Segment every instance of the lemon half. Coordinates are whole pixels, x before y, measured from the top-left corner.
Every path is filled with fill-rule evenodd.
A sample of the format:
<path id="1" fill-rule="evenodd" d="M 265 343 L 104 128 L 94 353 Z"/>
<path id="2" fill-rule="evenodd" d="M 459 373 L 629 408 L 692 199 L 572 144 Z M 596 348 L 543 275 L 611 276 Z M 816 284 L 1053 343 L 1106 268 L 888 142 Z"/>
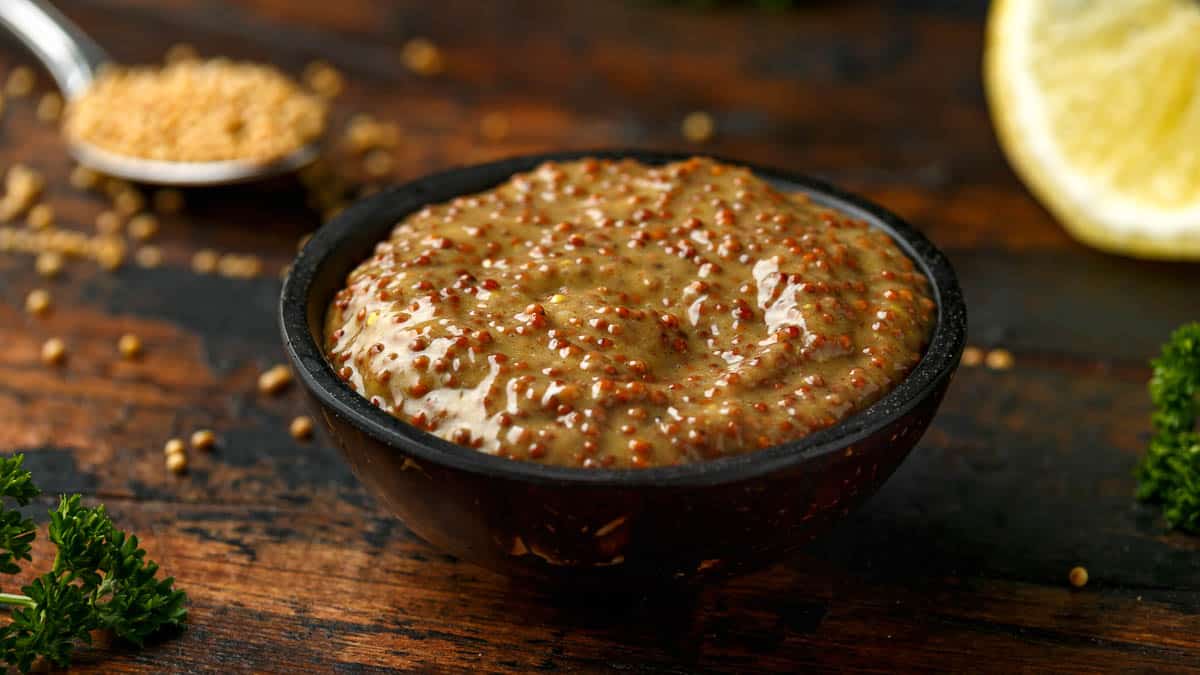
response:
<path id="1" fill-rule="evenodd" d="M 988 22 L 984 66 L 985 85 L 997 133 L 1008 158 L 1026 184 L 1077 239 L 1102 249 L 1142 257 L 1200 260 L 1200 3 L 1195 0 L 997 0 L 992 6 Z"/>

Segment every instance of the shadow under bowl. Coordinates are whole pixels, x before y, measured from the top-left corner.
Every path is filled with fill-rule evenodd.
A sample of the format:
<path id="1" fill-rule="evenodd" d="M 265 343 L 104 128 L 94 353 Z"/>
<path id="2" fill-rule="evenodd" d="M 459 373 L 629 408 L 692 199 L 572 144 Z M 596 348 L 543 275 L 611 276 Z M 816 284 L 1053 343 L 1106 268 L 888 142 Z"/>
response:
<path id="1" fill-rule="evenodd" d="M 487 190 L 545 161 L 584 158 L 632 158 L 650 165 L 686 159 L 689 155 L 634 151 L 602 151 L 533 155 L 443 172 L 390 189 L 355 204 L 317 232 L 299 254 L 284 285 L 280 305 L 281 331 L 290 361 L 328 431 L 362 482 L 415 533 L 447 553 L 515 577 L 582 588 L 618 589 L 651 583 L 689 583 L 745 573 L 779 561 L 808 543 L 878 490 L 925 432 L 958 365 L 966 336 L 966 309 L 956 277 L 945 256 L 914 228 L 875 204 L 808 177 L 734 161 L 786 191 L 807 193 L 813 200 L 887 232 L 927 276 L 938 309 L 927 352 L 905 380 L 876 403 L 836 425 L 797 440 L 755 452 L 687 465 L 636 470 L 570 468 L 503 459 L 457 445 L 412 427 L 373 406 L 338 378 L 320 348 L 325 310 L 347 276 L 404 217 L 428 205 Z"/>

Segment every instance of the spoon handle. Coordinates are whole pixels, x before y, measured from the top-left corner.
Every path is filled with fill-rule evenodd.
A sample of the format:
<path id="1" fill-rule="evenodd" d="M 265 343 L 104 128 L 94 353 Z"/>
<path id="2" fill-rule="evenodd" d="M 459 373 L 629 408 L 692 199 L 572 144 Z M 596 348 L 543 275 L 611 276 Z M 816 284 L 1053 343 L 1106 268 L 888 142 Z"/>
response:
<path id="1" fill-rule="evenodd" d="M 7 28 L 32 50 L 55 79 L 66 98 L 74 98 L 90 85 L 101 65 L 111 60 L 106 52 L 80 29 L 45 0 L 0 0 L 0 24 Z"/>

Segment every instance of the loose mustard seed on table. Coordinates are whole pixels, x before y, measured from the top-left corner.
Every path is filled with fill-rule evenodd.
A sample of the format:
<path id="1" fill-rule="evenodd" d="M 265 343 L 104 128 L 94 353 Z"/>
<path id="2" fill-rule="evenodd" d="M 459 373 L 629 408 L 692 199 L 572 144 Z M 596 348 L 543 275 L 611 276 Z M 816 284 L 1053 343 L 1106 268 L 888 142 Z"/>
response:
<path id="1" fill-rule="evenodd" d="M 457 444 L 502 457 L 568 466 L 632 468 L 680 464 L 739 454 L 794 440 L 835 424 L 879 399 L 904 379 L 923 354 L 935 317 L 927 279 L 886 233 L 852 217 L 785 194 L 745 169 L 698 158 L 656 168 L 626 161 L 590 160 L 544 164 L 492 189 L 425 208 L 405 218 L 348 277 L 326 311 L 325 351 L 333 370 L 367 401 L 402 420 Z"/>
<path id="2" fill-rule="evenodd" d="M 214 432 L 210 430 L 205 429 L 194 431 L 190 438 L 192 448 L 201 451 L 207 451 L 212 449 L 216 444 L 216 436 Z"/>
<path id="3" fill-rule="evenodd" d="M 364 160 L 364 169 L 367 174 L 375 179 L 389 174 L 392 170 L 394 165 L 394 161 L 390 153 L 384 150 L 373 150 L 368 153 Z"/>
<path id="4" fill-rule="evenodd" d="M 110 200 L 115 200 L 119 194 L 135 189 L 128 181 L 117 177 L 109 176 L 101 176 L 101 187 L 104 194 L 108 196 Z"/>
<path id="5" fill-rule="evenodd" d="M 178 452 L 166 455 L 165 460 L 165 465 L 169 472 L 179 475 L 185 473 L 188 467 L 188 458 L 185 452 Z"/>
<path id="6" fill-rule="evenodd" d="M 425 38 L 414 38 L 405 43 L 402 49 L 402 61 L 409 70 L 419 75 L 426 76 L 431 76 L 441 73 L 444 67 L 444 62 L 441 51 L 433 42 Z"/>
<path id="7" fill-rule="evenodd" d="M 1014 366 L 1015 360 L 1011 352 L 1005 349 L 993 349 L 985 356 L 985 365 L 989 368 L 995 370 L 1006 370 L 1010 369 Z"/>
<path id="8" fill-rule="evenodd" d="M 57 251 L 44 251 L 37 256 L 35 263 L 35 268 L 38 274 L 44 277 L 51 278 L 58 276 L 61 272 L 63 265 L 63 258 Z"/>
<path id="9" fill-rule="evenodd" d="M 34 206 L 30 209 L 27 215 L 27 222 L 30 227 L 36 229 L 46 229 L 52 227 L 55 222 L 55 212 L 51 205 L 42 203 Z"/>
<path id="10" fill-rule="evenodd" d="M 42 345 L 40 357 L 43 363 L 47 365 L 60 365 L 65 361 L 67 353 L 66 345 L 62 339 L 58 338 L 50 338 Z"/>
<path id="11" fill-rule="evenodd" d="M 178 438 L 170 438 L 164 445 L 163 451 L 165 456 L 169 456 L 175 454 L 184 454 L 186 451 L 186 446 L 183 440 Z"/>
<path id="12" fill-rule="evenodd" d="M 272 367 L 261 374 L 258 379 L 258 389 L 260 393 L 271 395 L 277 394 L 289 386 L 292 380 L 292 375 L 290 369 L 284 365 L 280 364 Z"/>
<path id="13" fill-rule="evenodd" d="M 87 167 L 79 165 L 74 167 L 71 172 L 69 179 L 70 184 L 74 187 L 81 190 L 94 190 L 100 185 L 101 179 L 101 175 Z"/>
<path id="14" fill-rule="evenodd" d="M 101 268 L 110 271 L 116 270 L 124 263 L 126 252 L 124 242 L 116 237 L 96 238 L 94 249 L 92 254 L 94 259 Z"/>
<path id="15" fill-rule="evenodd" d="M 191 264 L 193 271 L 200 274 L 212 274 L 216 269 L 220 256 L 215 250 L 209 249 L 200 249 L 193 254 Z"/>
<path id="16" fill-rule="evenodd" d="M 0 219 L 9 220 L 19 216 L 36 203 L 42 192 L 44 185 L 44 179 L 39 172 L 22 164 L 14 164 L 6 174 L 5 183 L 5 193 L 0 202 Z"/>
<path id="17" fill-rule="evenodd" d="M 271 66 L 220 59 L 199 61 L 189 60 L 176 61 L 162 67 L 106 68 L 80 97 L 67 104 L 63 131 L 69 139 L 125 156 L 169 161 L 272 160 L 287 155 L 317 139 L 324 130 L 326 109 L 321 99 L 302 90 L 295 82 Z"/>
<path id="18" fill-rule="evenodd" d="M 26 297 L 25 307 L 27 312 L 33 315 L 43 315 L 50 311 L 52 303 L 52 298 L 50 292 L 44 289 L 33 289 Z"/>
<path id="19" fill-rule="evenodd" d="M 1088 583 L 1089 577 L 1087 569 L 1081 566 L 1076 566 L 1070 570 L 1068 578 L 1070 584 L 1076 588 L 1082 588 Z"/>
<path id="20" fill-rule="evenodd" d="M 35 84 L 35 75 L 32 69 L 26 66 L 16 66 L 10 73 L 5 84 L 5 93 L 10 96 L 15 98 L 19 98 L 27 96 L 32 92 Z"/>
<path id="21" fill-rule="evenodd" d="M 54 122 L 58 120 L 61 115 L 63 108 L 63 101 L 61 95 L 55 92 L 49 92 L 40 97 L 36 110 L 36 115 L 38 119 L 44 122 Z"/>
<path id="22" fill-rule="evenodd" d="M 311 437 L 313 430 L 313 423 L 312 419 L 306 416 L 298 416 L 292 420 L 289 426 L 289 432 L 292 437 L 298 440 L 305 440 Z"/>
<path id="23" fill-rule="evenodd" d="M 304 71 L 303 78 L 308 87 L 325 99 L 332 99 L 340 95 L 344 87 L 344 80 L 340 72 L 328 63 L 323 61 L 316 61 L 307 65 Z"/>
<path id="24" fill-rule="evenodd" d="M 146 245 L 139 248 L 135 251 L 134 258 L 135 262 L 141 267 L 146 268 L 155 268 L 161 266 L 163 259 L 163 253 L 159 247 L 152 245 Z"/>
<path id="25" fill-rule="evenodd" d="M 508 136 L 510 129 L 510 118 L 506 113 L 498 111 L 494 111 L 486 114 L 481 118 L 479 127 L 482 137 L 487 140 L 493 142 L 498 142 L 503 140 Z"/>
<path id="26" fill-rule="evenodd" d="M 101 234 L 108 235 L 113 235 L 119 233 L 122 228 L 122 219 L 120 215 L 114 211 L 106 210 L 98 214 L 95 221 L 96 231 Z"/>
<path id="27" fill-rule="evenodd" d="M 127 226 L 128 233 L 133 238 L 140 241 L 144 241 L 149 239 L 157 233 L 159 225 L 156 217 L 150 214 L 142 213 L 131 218 Z"/>
<path id="28" fill-rule="evenodd" d="M 142 352 L 142 343 L 139 337 L 133 334 L 123 334 L 118 341 L 118 350 L 121 356 L 127 360 L 132 360 L 138 358 Z"/>
<path id="29" fill-rule="evenodd" d="M 981 365 L 984 360 L 984 352 L 979 347 L 969 346 L 964 349 L 961 359 L 961 364 L 966 367 L 975 367 Z"/>
<path id="30" fill-rule="evenodd" d="M 145 204 L 144 199 L 140 193 L 135 189 L 131 188 L 118 192 L 113 198 L 113 205 L 115 210 L 121 215 L 125 217 L 129 217 L 139 212 L 143 209 Z"/>
<path id="31" fill-rule="evenodd" d="M 716 130 L 716 123 L 711 114 L 700 111 L 690 113 L 684 117 L 681 126 L 681 132 L 688 141 L 695 143 L 702 143 L 712 139 Z"/>

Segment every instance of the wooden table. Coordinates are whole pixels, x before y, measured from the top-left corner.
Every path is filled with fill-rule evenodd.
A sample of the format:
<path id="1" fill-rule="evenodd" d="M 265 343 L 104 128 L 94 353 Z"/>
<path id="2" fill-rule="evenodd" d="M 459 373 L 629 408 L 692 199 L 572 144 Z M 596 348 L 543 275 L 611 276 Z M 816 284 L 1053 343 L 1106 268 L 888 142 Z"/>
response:
<path id="1" fill-rule="evenodd" d="M 798 560 L 690 597 L 571 598 L 530 590 L 430 549 L 366 495 L 326 439 L 299 444 L 287 434 L 287 421 L 304 410 L 296 388 L 276 400 L 255 394 L 256 373 L 282 358 L 274 317 L 279 271 L 318 220 L 295 183 L 187 193 L 187 213 L 165 220 L 158 238 L 166 264 L 153 270 L 130 264 L 113 273 L 76 261 L 53 283 L 36 276 L 31 256 L 0 253 L 0 449 L 23 452 L 48 492 L 80 491 L 105 503 L 191 595 L 191 622 L 185 634 L 138 651 L 117 645 L 82 651 L 79 663 L 98 672 L 133 671 L 620 670 L 666 672 L 822 669 L 996 671 L 1184 670 L 1200 667 L 1200 539 L 1167 531 L 1155 509 L 1134 503 L 1131 471 L 1148 438 L 1147 361 L 1174 326 L 1200 316 L 1200 266 L 1139 262 L 1102 255 L 1075 244 L 1029 196 L 1005 164 L 992 135 L 979 77 L 984 2 L 815 2 L 786 13 L 728 9 L 700 12 L 628 2 L 387 2 L 383 0 L 63 0 L 59 5 L 123 61 L 152 61 L 179 40 L 201 45 L 202 52 L 271 61 L 297 74 L 310 59 L 326 58 L 349 76 L 337 115 L 361 110 L 398 123 L 403 133 L 394 179 L 407 179 L 439 168 L 529 151 L 602 146 L 684 148 L 805 170 L 866 194 L 909 218 L 950 254 L 967 292 L 973 345 L 1009 348 L 1017 358 L 1013 370 L 961 369 L 928 436 L 875 499 Z M 89 230 L 105 201 L 68 186 L 70 164 L 52 127 L 36 121 L 32 101 L 8 99 L 3 118 L 0 163 L 26 162 L 46 173 L 61 227 Z M 253 281 L 195 274 L 188 261 L 202 247 L 259 255 L 267 271 Z M 211 454 L 193 453 L 191 474 L 177 478 L 164 471 L 163 441 L 204 426 L 218 430 L 221 447 Z M 416 34 L 430 36 L 444 49 L 448 69 L 441 78 L 418 78 L 399 65 L 401 44 Z M 679 135 L 679 120 L 693 109 L 713 112 L 718 138 L 708 145 L 687 145 Z M 43 284 L 53 291 L 57 309 L 44 320 L 23 313 L 24 294 Z M 69 342 L 69 361 L 61 370 L 39 364 L 39 345 L 53 335 Z M 509 115 L 509 137 L 486 141 L 478 122 L 493 110 Z M 127 331 L 147 345 L 140 362 L 120 361 L 114 344 Z M 33 61 L 14 41 L 0 42 L 0 69 Z M 1073 591 L 1065 577 L 1077 563 L 1091 571 L 1088 587 Z"/>

